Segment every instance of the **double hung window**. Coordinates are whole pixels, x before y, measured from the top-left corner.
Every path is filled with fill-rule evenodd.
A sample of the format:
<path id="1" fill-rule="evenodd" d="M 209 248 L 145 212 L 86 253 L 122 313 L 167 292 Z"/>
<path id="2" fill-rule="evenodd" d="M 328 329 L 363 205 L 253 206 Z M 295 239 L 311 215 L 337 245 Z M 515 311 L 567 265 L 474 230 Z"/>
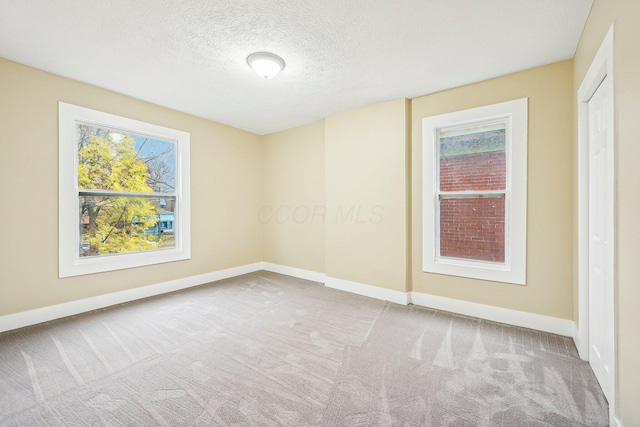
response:
<path id="1" fill-rule="evenodd" d="M 423 271 L 521 284 L 525 284 L 526 230 L 526 204 L 527 100 L 522 99 L 473 109 L 425 118 L 423 122 L 423 217 Z"/>
<path id="2" fill-rule="evenodd" d="M 186 259 L 190 258 L 189 219 L 189 186 L 188 175 L 189 137 L 188 133 L 64 103 L 59 103 L 60 141 L 60 207 L 60 277 L 79 275 Z"/>

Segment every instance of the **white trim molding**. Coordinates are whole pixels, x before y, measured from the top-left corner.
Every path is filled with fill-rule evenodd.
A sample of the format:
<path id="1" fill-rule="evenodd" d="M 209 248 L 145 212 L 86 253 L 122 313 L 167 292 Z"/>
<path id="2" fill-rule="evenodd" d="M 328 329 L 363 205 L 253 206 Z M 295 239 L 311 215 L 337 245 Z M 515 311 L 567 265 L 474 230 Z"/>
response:
<path id="1" fill-rule="evenodd" d="M 575 324 L 572 320 L 558 318 L 465 301 L 416 292 L 406 292 L 396 291 L 371 285 L 327 276 L 323 273 L 316 272 L 265 262 L 261 264 L 264 270 L 287 275 L 325 284 L 326 287 L 403 305 L 413 304 L 421 306 L 455 313 L 483 319 L 542 331 L 570 337 L 575 337 L 577 329 Z"/>
<path id="2" fill-rule="evenodd" d="M 60 278 L 90 274 L 190 259 L 191 255 L 190 200 L 190 133 L 70 104 L 59 102 L 59 172 L 58 181 L 59 193 L 58 212 L 59 232 L 58 253 Z M 175 202 L 174 222 L 175 232 L 175 247 L 167 248 L 84 257 L 80 255 L 81 236 L 81 217 L 79 210 L 81 195 L 88 190 L 110 191 L 111 196 L 139 198 L 142 193 L 129 193 L 121 190 L 84 188 L 79 183 L 79 152 L 78 125 L 83 125 L 135 135 L 161 140 L 174 147 L 173 155 L 175 159 L 174 192 L 168 193 L 151 192 L 146 194 L 163 198 L 163 194 L 172 197 Z M 95 193 L 101 196 L 105 193 Z"/>
<path id="3" fill-rule="evenodd" d="M 589 143 L 588 102 L 601 85 L 608 85 L 610 107 L 607 116 L 609 138 L 611 142 L 611 153 L 607 160 L 609 173 L 602 179 L 612 199 L 606 206 L 608 218 L 615 219 L 615 117 L 614 28 L 613 23 L 604 38 L 577 92 L 578 126 L 577 132 L 578 156 L 578 277 L 578 322 L 576 335 L 578 339 L 576 343 L 582 360 L 588 360 L 590 348 L 589 337 L 589 299 L 589 178 Z M 607 226 L 606 235 L 611 236 L 610 251 L 605 255 L 609 273 L 607 278 L 611 291 L 610 297 L 613 302 L 613 328 L 611 348 L 607 350 L 612 351 L 610 371 L 611 384 L 603 388 L 609 404 L 611 425 L 621 424 L 615 416 L 617 401 L 617 335 L 615 315 L 616 284 L 615 269 L 615 220 L 612 220 Z"/>
<path id="4" fill-rule="evenodd" d="M 7 315 L 0 317 L 0 332 L 11 330 L 136 300 L 179 290 L 263 270 L 291 276 L 319 283 L 324 283 L 327 287 L 403 305 L 413 304 L 426 307 L 542 331 L 568 336 L 572 336 L 576 325 L 569 320 L 535 314 L 415 292 L 401 292 L 361 283 L 326 276 L 324 273 L 317 272 L 265 262 L 250 264 L 118 292 Z"/>
<path id="5" fill-rule="evenodd" d="M 263 262 L 258 263 L 250 264 L 184 278 L 103 295 L 16 313 L 0 316 L 0 332 L 11 330 L 74 315 L 123 303 L 171 292 L 208 283 L 262 270 Z"/>
<path id="6" fill-rule="evenodd" d="M 433 295 L 415 292 L 410 292 L 410 298 L 413 304 L 421 306 L 455 313 L 483 319 L 542 331 L 570 337 L 572 336 L 573 326 L 574 322 L 567 319 L 563 319 L 531 313 L 476 303 Z"/>
<path id="7" fill-rule="evenodd" d="M 588 287 L 589 265 L 588 216 L 589 206 L 588 202 L 589 180 L 588 164 L 589 160 L 588 133 L 588 108 L 587 103 L 607 75 L 611 78 L 608 82 L 613 88 L 613 25 L 605 37 L 577 93 L 577 106 L 579 114 L 578 121 L 578 287 L 579 291 L 578 304 L 579 309 L 578 330 L 581 344 L 578 348 L 580 356 L 583 360 L 588 360 L 589 316 L 589 302 Z"/>
<path id="8" fill-rule="evenodd" d="M 389 301 L 395 303 L 403 305 L 407 305 L 410 301 L 408 293 L 388 289 L 361 283 L 330 277 L 325 277 L 325 286 L 336 289 L 381 300 Z"/>
<path id="9" fill-rule="evenodd" d="M 526 285 L 527 193 L 528 101 L 528 97 L 514 100 L 422 118 L 422 163 L 423 167 L 422 182 L 423 203 L 422 270 L 426 272 L 465 277 L 522 285 Z M 482 191 L 473 191 L 469 189 L 443 192 L 440 188 L 440 144 L 442 131 L 463 129 L 498 122 L 505 126 L 505 140 L 506 178 L 505 187 L 495 191 L 491 197 L 504 197 L 504 263 L 441 256 L 440 250 L 440 216 L 441 196 L 448 194 L 447 198 L 452 197 L 485 197 Z"/>
<path id="10" fill-rule="evenodd" d="M 276 264 L 267 262 L 262 262 L 263 270 L 277 273 L 291 276 L 315 282 L 324 283 L 325 281 L 325 274 L 323 273 L 308 270 Z"/>

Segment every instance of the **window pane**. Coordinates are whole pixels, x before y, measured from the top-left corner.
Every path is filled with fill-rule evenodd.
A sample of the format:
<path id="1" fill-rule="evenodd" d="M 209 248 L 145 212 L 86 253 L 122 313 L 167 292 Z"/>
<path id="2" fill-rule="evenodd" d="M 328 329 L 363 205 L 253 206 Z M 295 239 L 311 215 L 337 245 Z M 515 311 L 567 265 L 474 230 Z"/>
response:
<path id="1" fill-rule="evenodd" d="M 102 196 L 81 196 L 79 208 L 80 212 L 80 242 L 79 253 L 80 257 L 98 256 L 121 253 L 127 253 L 147 251 L 175 247 L 175 231 L 173 226 L 175 218 L 175 198 L 118 197 Z"/>
<path id="2" fill-rule="evenodd" d="M 175 189 L 176 153 L 176 144 L 171 141 L 166 141 L 116 130 L 112 130 L 102 127 L 79 123 L 77 127 L 78 141 L 78 188 L 83 189 L 99 189 L 116 191 L 174 193 Z"/>
<path id="3" fill-rule="evenodd" d="M 504 247 L 505 243 L 505 199 L 501 197 L 490 197 L 485 198 L 447 198 L 440 200 L 440 256 L 503 263 L 505 259 Z"/>
<path id="4" fill-rule="evenodd" d="M 506 184 L 505 143 L 506 131 L 504 122 L 496 123 L 464 128 L 450 129 L 439 132 L 439 153 L 440 157 L 439 184 L 440 191 L 489 190 L 504 190 Z"/>

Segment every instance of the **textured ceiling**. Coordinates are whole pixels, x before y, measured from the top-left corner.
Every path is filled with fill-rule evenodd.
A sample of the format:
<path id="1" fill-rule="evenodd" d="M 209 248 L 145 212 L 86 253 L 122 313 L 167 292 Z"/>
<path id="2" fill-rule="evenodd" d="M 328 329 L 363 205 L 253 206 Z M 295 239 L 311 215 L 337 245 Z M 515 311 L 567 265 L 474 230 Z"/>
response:
<path id="1" fill-rule="evenodd" d="M 263 135 L 315 121 L 327 116 L 377 102 L 414 97 L 573 57 L 593 0 L 212 0 L 0 0 L 0 57 Z M 246 57 L 254 51 L 271 51 L 285 59 L 287 68 L 274 79 L 261 79 L 246 65 Z"/>

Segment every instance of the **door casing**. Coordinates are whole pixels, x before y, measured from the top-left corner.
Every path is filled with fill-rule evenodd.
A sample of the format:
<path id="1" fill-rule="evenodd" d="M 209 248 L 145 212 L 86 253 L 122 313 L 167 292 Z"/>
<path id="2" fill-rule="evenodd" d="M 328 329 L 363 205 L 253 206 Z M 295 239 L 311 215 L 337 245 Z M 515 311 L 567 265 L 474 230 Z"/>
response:
<path id="1" fill-rule="evenodd" d="M 617 351 L 617 338 L 615 297 L 616 293 L 615 260 L 615 132 L 614 51 L 614 26 L 612 25 L 604 39 L 577 93 L 578 119 L 578 307 L 578 325 L 574 338 L 581 358 L 587 361 L 589 356 L 589 166 L 588 102 L 601 84 L 608 85 L 610 107 L 608 108 L 609 138 L 611 148 L 606 180 L 609 192 L 613 195 L 613 203 L 605 208 L 609 210 L 608 234 L 611 238 L 610 252 L 607 256 L 610 274 L 609 281 L 613 291 L 613 306 L 610 311 L 613 318 L 613 340 L 611 373 L 612 379 L 611 389 L 608 396 L 611 425 L 615 425 L 617 386 L 617 371 L 616 367 Z"/>

